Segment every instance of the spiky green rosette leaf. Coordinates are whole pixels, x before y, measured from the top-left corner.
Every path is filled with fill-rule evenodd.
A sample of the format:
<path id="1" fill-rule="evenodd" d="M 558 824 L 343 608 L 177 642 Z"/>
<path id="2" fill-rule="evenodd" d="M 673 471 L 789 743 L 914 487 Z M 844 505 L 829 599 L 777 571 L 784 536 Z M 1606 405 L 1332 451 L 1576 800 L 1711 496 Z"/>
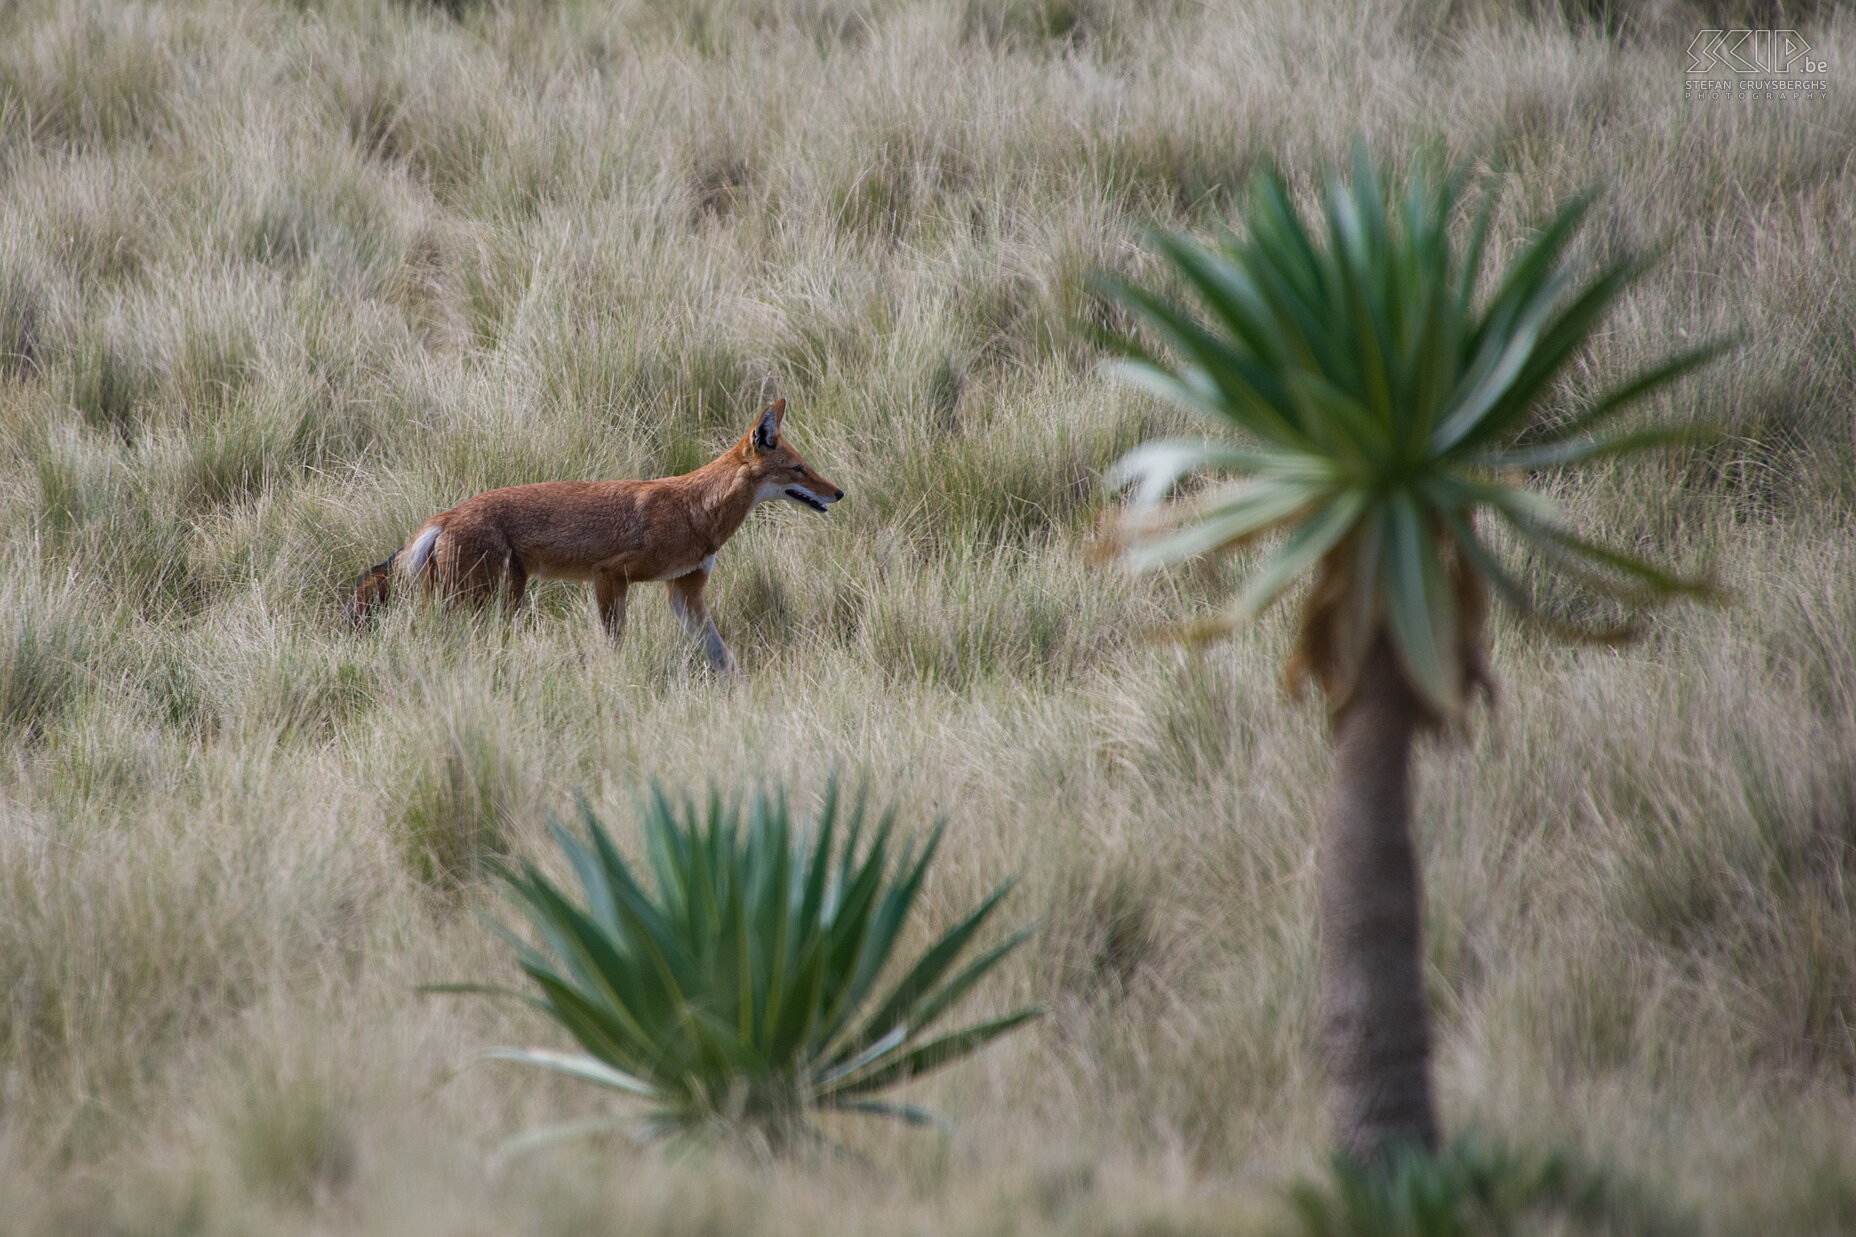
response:
<path id="1" fill-rule="evenodd" d="M 1120 545 L 1127 563 L 1138 571 L 1242 546 L 1270 533 L 1287 534 L 1241 590 L 1218 628 L 1251 619 L 1312 570 L 1316 576 L 1295 665 L 1314 674 L 1338 708 L 1371 641 L 1388 634 L 1410 679 L 1438 716 L 1457 713 L 1479 676 L 1482 595 L 1491 589 L 1530 617 L 1544 619 L 1476 527 L 1485 512 L 1580 585 L 1633 605 L 1708 591 L 1708 585 L 1577 535 L 1561 512 L 1515 476 L 1698 439 L 1698 430 L 1657 428 L 1607 435 L 1604 424 L 1623 407 L 1687 374 L 1723 350 L 1716 342 L 1647 368 L 1517 446 L 1559 376 L 1639 270 L 1621 261 L 1581 272 L 1566 257 L 1589 203 L 1577 198 L 1559 210 L 1491 281 L 1482 277 L 1491 192 L 1462 245 L 1451 236 L 1463 178 L 1415 172 L 1393 196 L 1361 151 L 1349 177 L 1332 175 L 1313 220 L 1295 206 L 1280 175 L 1259 175 L 1243 212 L 1244 233 L 1207 245 L 1181 235 L 1158 234 L 1153 243 L 1190 294 L 1191 306 L 1155 289 L 1109 279 L 1106 286 L 1149 328 L 1144 336 L 1117 340 L 1116 375 L 1204 415 L 1235 439 L 1149 441 L 1120 459 L 1109 479 L 1131 489 Z M 1238 477 L 1176 500 L 1175 483 L 1197 471 Z M 1556 625 L 1567 635 L 1611 639 L 1621 632 Z"/>
<path id="2" fill-rule="evenodd" d="M 872 1094 L 964 1057 L 1038 1014 L 1034 1008 L 945 1032 L 941 1022 L 976 984 L 1028 936 L 1023 930 L 975 954 L 981 931 L 1007 892 L 1001 886 L 911 960 L 900 950 L 941 835 L 937 827 L 919 847 L 897 840 L 893 810 L 872 818 L 861 800 L 847 809 L 833 789 L 809 829 L 797 829 L 783 794 L 758 794 L 742 806 L 713 791 L 703 801 L 675 800 L 655 788 L 642 806 L 643 872 L 624 857 L 601 822 L 583 804 L 578 830 L 556 823 L 551 832 L 579 887 L 570 894 L 529 862 L 502 874 L 532 934 L 503 933 L 539 994 L 529 1000 L 577 1041 L 580 1052 L 504 1049 L 490 1055 L 570 1075 L 649 1102 L 642 1127 L 650 1135 L 686 1134 L 705 1129 L 750 1130 L 778 1146 L 807 1131 L 807 1114 L 826 1107 L 925 1121 L 920 1109 L 873 1100 Z M 608 1128 L 610 1121 L 561 1127 L 564 1134 Z M 556 1131 L 541 1131 L 528 1142 L 548 1141 Z"/>

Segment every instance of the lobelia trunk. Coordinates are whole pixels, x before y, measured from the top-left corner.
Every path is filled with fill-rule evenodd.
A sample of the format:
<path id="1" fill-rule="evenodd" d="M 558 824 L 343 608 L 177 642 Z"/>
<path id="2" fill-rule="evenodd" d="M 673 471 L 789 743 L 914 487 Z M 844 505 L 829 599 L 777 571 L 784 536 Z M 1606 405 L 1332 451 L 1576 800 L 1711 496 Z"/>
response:
<path id="1" fill-rule="evenodd" d="M 1357 1163 L 1374 1164 L 1400 1144 L 1434 1153 L 1438 1139 L 1430 1075 L 1430 1035 L 1423 981 L 1420 920 L 1421 885 L 1411 832 L 1409 770 L 1413 740 L 1428 718 L 1387 640 L 1381 637 L 1368 654 L 1354 695 L 1333 720 L 1334 769 L 1320 858 L 1320 1021 L 1339 1150 Z"/>

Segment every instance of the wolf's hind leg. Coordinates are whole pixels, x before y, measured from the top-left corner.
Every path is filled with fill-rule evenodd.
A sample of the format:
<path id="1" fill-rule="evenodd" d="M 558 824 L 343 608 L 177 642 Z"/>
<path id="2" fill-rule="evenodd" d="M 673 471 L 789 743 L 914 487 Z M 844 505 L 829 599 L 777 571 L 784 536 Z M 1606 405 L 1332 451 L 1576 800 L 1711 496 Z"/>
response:
<path id="1" fill-rule="evenodd" d="M 433 559 L 435 583 L 446 604 L 480 611 L 487 609 L 505 589 L 514 556 L 505 539 L 492 529 L 451 526 L 434 546 Z"/>
<path id="2" fill-rule="evenodd" d="M 614 570 L 601 570 L 594 573 L 595 600 L 601 623 L 615 644 L 622 638 L 626 617 L 626 607 L 629 582 L 622 572 Z"/>
<path id="3" fill-rule="evenodd" d="M 505 577 L 505 611 L 512 619 L 519 611 L 525 596 L 529 581 L 529 573 L 516 555 L 512 553 L 508 560 Z"/>

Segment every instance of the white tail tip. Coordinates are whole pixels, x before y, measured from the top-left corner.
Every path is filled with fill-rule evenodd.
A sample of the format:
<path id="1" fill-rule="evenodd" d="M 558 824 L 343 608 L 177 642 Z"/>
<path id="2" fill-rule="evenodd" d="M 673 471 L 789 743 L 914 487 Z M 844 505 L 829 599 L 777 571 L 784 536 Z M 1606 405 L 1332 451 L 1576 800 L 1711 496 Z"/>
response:
<path id="1" fill-rule="evenodd" d="M 421 574 L 429 561 L 436 541 L 443 530 L 436 524 L 424 527 L 411 544 L 406 561 L 405 570 L 409 576 L 415 577 Z"/>

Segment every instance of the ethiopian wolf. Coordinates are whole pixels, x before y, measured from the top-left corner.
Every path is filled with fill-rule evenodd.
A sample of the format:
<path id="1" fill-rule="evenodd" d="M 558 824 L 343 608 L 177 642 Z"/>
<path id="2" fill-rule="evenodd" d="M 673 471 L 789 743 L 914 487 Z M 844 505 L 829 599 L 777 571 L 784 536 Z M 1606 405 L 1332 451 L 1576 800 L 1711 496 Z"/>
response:
<path id="1" fill-rule="evenodd" d="M 405 545 L 357 578 L 346 610 L 359 627 L 387 600 L 394 575 L 435 588 L 447 601 L 482 605 L 501 596 L 510 611 L 519 605 L 531 577 L 591 581 L 601 622 L 616 640 L 623 632 L 628 588 L 636 582 L 665 582 L 671 607 L 686 630 L 701 640 L 710 665 L 724 674 L 736 673 L 736 664 L 704 606 L 703 593 L 718 552 L 760 502 L 782 498 L 823 514 L 844 492 L 812 469 L 782 436 L 785 400 L 767 406 L 752 429 L 714 460 L 690 473 L 659 479 L 524 484 L 486 491 L 430 518 Z"/>

